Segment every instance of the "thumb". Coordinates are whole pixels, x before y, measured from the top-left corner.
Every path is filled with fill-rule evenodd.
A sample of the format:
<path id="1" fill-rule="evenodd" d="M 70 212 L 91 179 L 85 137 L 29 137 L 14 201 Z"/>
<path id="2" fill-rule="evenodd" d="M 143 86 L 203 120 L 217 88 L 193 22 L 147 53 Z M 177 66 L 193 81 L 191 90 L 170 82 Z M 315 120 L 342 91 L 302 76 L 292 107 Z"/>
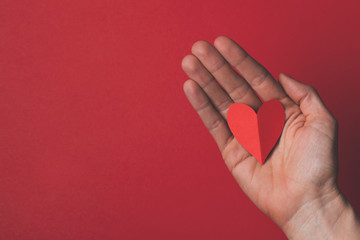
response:
<path id="1" fill-rule="evenodd" d="M 333 117 L 329 111 L 314 88 L 313 87 L 300 82 L 287 75 L 283 73 L 280 73 L 279 78 L 279 82 L 289 97 L 298 105 L 299 105 L 302 112 L 306 117 L 315 117 L 320 115 L 323 116 Z"/>

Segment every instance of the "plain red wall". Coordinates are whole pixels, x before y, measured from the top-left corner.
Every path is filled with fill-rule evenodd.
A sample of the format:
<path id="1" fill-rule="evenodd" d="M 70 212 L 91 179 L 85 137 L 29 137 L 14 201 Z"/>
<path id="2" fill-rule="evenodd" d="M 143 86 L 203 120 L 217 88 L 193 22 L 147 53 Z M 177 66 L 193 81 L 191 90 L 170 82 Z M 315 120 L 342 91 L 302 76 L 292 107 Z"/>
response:
<path id="1" fill-rule="evenodd" d="M 217 35 L 227 35 L 239 43 L 275 75 L 285 72 L 306 83 L 315 86 L 340 123 L 339 135 L 340 187 L 356 208 L 360 210 L 360 161 L 357 153 L 360 134 L 359 119 L 360 61 L 359 0 L 327 1 L 249 1 L 205 1 L 201 0 L 181 1 L 156 0 L 148 1 L 61 0 L 57 1 L 39 0 L 28 1 L 0 0 L 0 239 L 251 239 L 285 239 L 281 230 L 252 204 L 242 192 L 224 165 L 217 147 L 186 99 L 182 90 L 182 84 L 187 78 L 180 66 L 182 57 L 189 53 L 192 43 L 200 39 L 212 42 Z"/>

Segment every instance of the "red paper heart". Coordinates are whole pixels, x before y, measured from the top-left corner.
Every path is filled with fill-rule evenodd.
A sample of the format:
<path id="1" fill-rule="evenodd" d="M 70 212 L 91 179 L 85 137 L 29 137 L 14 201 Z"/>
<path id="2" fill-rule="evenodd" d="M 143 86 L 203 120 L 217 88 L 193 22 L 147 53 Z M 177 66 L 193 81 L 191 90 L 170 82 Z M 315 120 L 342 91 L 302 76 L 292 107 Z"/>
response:
<path id="1" fill-rule="evenodd" d="M 276 143 L 281 134 L 285 120 L 285 113 L 281 102 L 275 99 L 264 103 L 260 108 L 257 113 L 250 107 L 241 103 L 236 103 L 231 105 L 228 112 L 228 124 L 233 134 L 240 144 L 262 164 L 264 163 L 266 158 Z"/>

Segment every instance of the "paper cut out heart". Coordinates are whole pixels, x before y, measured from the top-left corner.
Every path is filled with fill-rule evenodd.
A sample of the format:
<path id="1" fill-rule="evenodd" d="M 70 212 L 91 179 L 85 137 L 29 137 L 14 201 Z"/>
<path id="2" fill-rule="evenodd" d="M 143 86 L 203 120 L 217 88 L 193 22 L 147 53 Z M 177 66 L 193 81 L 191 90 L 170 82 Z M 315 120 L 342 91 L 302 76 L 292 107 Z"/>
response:
<path id="1" fill-rule="evenodd" d="M 274 99 L 264 103 L 260 108 L 257 114 L 250 106 L 240 103 L 236 103 L 231 105 L 228 112 L 228 124 L 233 134 L 240 144 L 260 162 L 260 164 L 263 164 L 280 136 L 285 123 L 285 114 L 284 109 L 279 100 Z"/>

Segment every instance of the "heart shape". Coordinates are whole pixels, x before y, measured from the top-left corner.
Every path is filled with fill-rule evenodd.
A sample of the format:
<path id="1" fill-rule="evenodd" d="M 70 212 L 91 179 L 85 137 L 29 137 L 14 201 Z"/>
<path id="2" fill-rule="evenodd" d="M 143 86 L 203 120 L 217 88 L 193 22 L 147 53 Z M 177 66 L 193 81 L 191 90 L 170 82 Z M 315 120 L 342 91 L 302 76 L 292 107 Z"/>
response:
<path id="1" fill-rule="evenodd" d="M 231 105 L 228 112 L 228 124 L 234 136 L 241 145 L 258 160 L 260 164 L 263 164 L 280 136 L 284 126 L 285 120 L 285 112 L 283 106 L 279 100 L 274 99 L 266 102 L 261 106 L 257 114 L 252 108 L 245 104 L 237 103 Z"/>

